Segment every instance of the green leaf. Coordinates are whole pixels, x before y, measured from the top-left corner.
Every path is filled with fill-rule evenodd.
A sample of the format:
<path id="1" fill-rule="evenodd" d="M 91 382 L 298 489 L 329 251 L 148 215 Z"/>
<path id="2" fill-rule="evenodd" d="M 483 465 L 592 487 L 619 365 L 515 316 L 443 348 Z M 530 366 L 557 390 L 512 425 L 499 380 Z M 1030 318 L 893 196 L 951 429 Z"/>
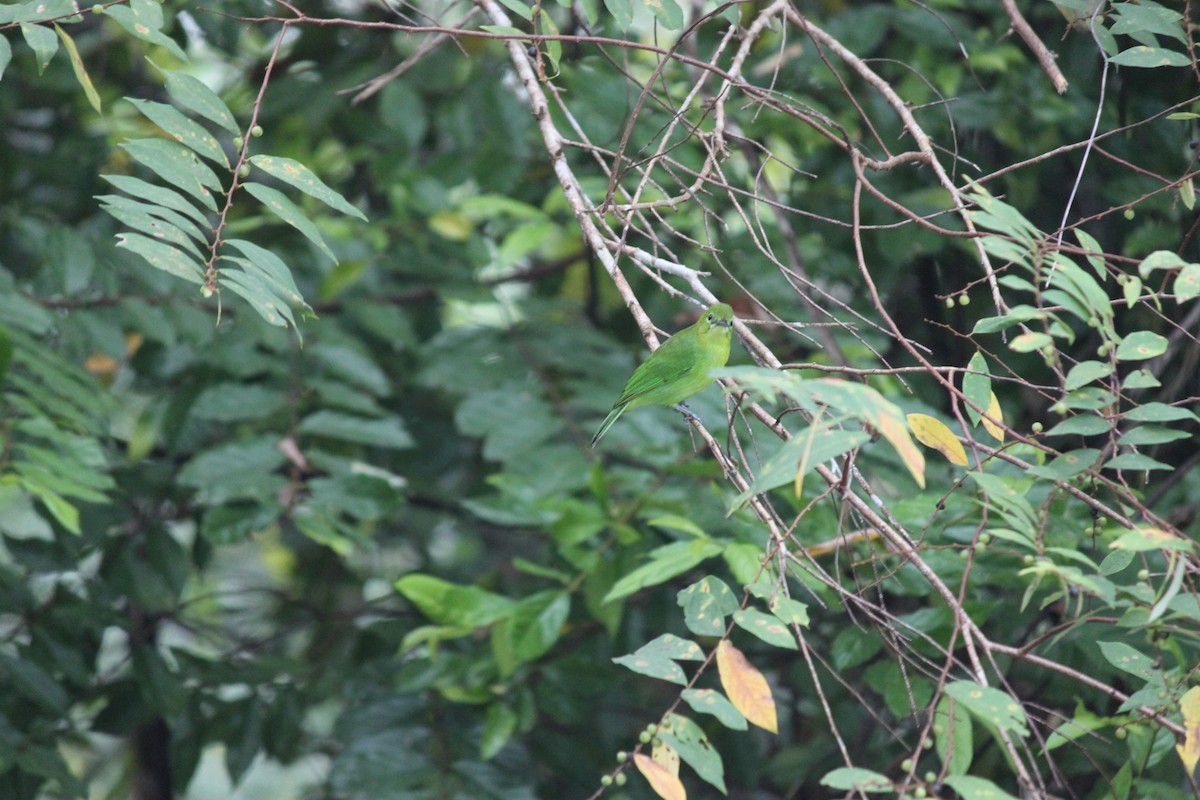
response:
<path id="1" fill-rule="evenodd" d="M 701 728 L 692 720 L 678 713 L 672 713 L 664 720 L 656 734 L 660 739 L 668 745 L 704 780 L 718 789 L 724 794 L 728 794 L 724 780 L 724 773 L 722 760 Z"/>
<path id="2" fill-rule="evenodd" d="M 981 352 L 976 351 L 967 365 L 967 372 L 963 373 L 962 384 L 963 393 L 967 400 L 980 408 L 985 409 L 989 408 L 992 391 L 991 382 L 987 361 Z M 978 425 L 982 417 L 981 413 L 968 404 L 964 407 L 973 425 Z"/>
<path id="3" fill-rule="evenodd" d="M 1155 667 L 1154 659 L 1129 645 L 1122 642 L 1113 642 L 1099 641 L 1097 644 L 1103 657 L 1114 667 L 1148 681 L 1161 679 L 1161 670 Z"/>
<path id="4" fill-rule="evenodd" d="M 1043 466 L 1035 466 L 1028 469 L 1029 474 L 1053 480 L 1067 480 L 1095 466 L 1101 455 L 1101 450 L 1090 448 L 1083 448 L 1070 451 L 1062 454 Z"/>
<path id="5" fill-rule="evenodd" d="M 1068 392 L 1074 390 L 1112 374 L 1113 368 L 1110 363 L 1095 361 L 1083 361 L 1073 367 L 1066 376 L 1065 387 Z"/>
<path id="6" fill-rule="evenodd" d="M 183 214 L 207 229 L 210 221 L 186 198 L 173 190 L 158 186 L 138 178 L 118 175 L 101 175 L 101 177 L 119 190 L 154 206 L 166 208 Z"/>
<path id="7" fill-rule="evenodd" d="M 1131 372 L 1126 375 L 1121 386 L 1125 390 L 1130 390 L 1161 387 L 1161 383 L 1154 375 L 1147 370 L 1143 369 L 1139 369 Z"/>
<path id="8" fill-rule="evenodd" d="M 1104 469 L 1142 471 L 1147 470 L 1173 470 L 1174 467 L 1144 455 L 1136 453 L 1124 453 L 1110 459 L 1104 463 Z"/>
<path id="9" fill-rule="evenodd" d="M 794 599 L 778 594 L 769 600 L 770 612 L 787 625 L 793 625 L 808 626 L 809 622 L 808 609 L 807 605 Z"/>
<path id="10" fill-rule="evenodd" d="M 103 209 L 117 220 L 163 241 L 194 250 L 193 254 L 199 257 L 200 253 L 194 251 L 197 246 L 204 247 L 208 245 L 204 232 L 187 217 L 169 208 L 142 202 L 120 195 L 100 195 L 95 198 L 100 201 Z M 175 235 L 181 232 L 187 235 L 181 238 Z M 161 223 L 170 223 L 166 227 Z M 174 229 L 173 233 L 167 228 Z"/>
<path id="11" fill-rule="evenodd" d="M 270 324 L 279 327 L 295 326 L 294 316 L 286 300 L 277 293 L 276 287 L 269 282 L 244 259 L 225 257 L 231 261 L 244 265 L 247 269 L 238 269 L 226 268 L 221 271 L 221 285 L 246 300 L 257 313 Z"/>
<path id="12" fill-rule="evenodd" d="M 935 724 L 934 731 L 936 752 L 950 775 L 964 774 L 970 767 L 974 756 L 973 730 L 969 714 L 964 706 L 948 697 L 942 696 L 935 711 Z"/>
<path id="13" fill-rule="evenodd" d="M 661 584 L 691 569 L 700 563 L 721 553 L 724 547 L 716 541 L 703 539 L 695 539 L 688 541 L 675 542 L 655 549 L 649 555 L 649 562 L 635 569 L 616 582 L 604 598 L 605 603 L 624 598 L 644 588 Z"/>
<path id="14" fill-rule="evenodd" d="M 199 261 L 176 248 L 136 233 L 123 233 L 117 234 L 117 246 L 131 251 L 143 257 L 151 266 L 193 283 L 203 284 L 204 267 Z"/>
<path id="15" fill-rule="evenodd" d="M 1163 250 L 1153 252 L 1144 258 L 1137 268 L 1142 279 L 1148 278 L 1152 272 L 1160 269 L 1173 270 L 1184 268 L 1188 263 L 1172 251 Z"/>
<path id="16" fill-rule="evenodd" d="M 1110 30 L 1113 35 L 1128 35 L 1149 33 L 1169 36 L 1185 44 L 1187 39 L 1184 33 L 1183 14 L 1153 2 L 1142 4 L 1122 2 L 1113 4 L 1112 9 L 1118 16 Z"/>
<path id="17" fill-rule="evenodd" d="M 646 5 L 666 30 L 671 31 L 680 30 L 683 26 L 683 13 L 676 0 L 646 0 Z"/>
<path id="18" fill-rule="evenodd" d="M 493 628 L 493 648 L 502 677 L 509 675 L 521 664 L 534 661 L 549 651 L 560 637 L 570 611 L 570 596 L 566 591 L 556 589 L 543 591 L 525 598 L 515 604 L 510 614 Z"/>
<path id="19" fill-rule="evenodd" d="M 1009 343 L 1009 348 L 1015 352 L 1022 353 L 1026 353 L 1035 351 L 1049 345 L 1053 346 L 1053 340 L 1050 335 L 1042 332 L 1029 331 L 1018 335 Z"/>
<path id="20" fill-rule="evenodd" d="M 496 701 L 489 704 L 480 743 L 480 757 L 487 761 L 494 758 L 510 740 L 516 729 L 519 719 L 517 714 L 507 703 Z"/>
<path id="21" fill-rule="evenodd" d="M 1161 48 L 1139 45 L 1125 50 L 1110 58 L 1109 63 L 1121 66 L 1144 68 L 1173 67 L 1184 67 L 1189 66 L 1191 62 L 1186 54 Z"/>
<path id="22" fill-rule="evenodd" d="M 1153 425 L 1142 425 L 1120 435 L 1117 441 L 1117 445 L 1128 446 L 1140 446 L 1157 445 L 1191 437 L 1189 432 Z"/>
<path id="23" fill-rule="evenodd" d="M 1196 422 L 1200 420 L 1192 411 L 1181 407 L 1172 406 L 1156 401 L 1143 404 L 1133 408 L 1123 415 L 1123 420 L 1147 422 L 1168 422 L 1184 420 Z"/>
<path id="24" fill-rule="evenodd" d="M 1145 552 L 1157 550 L 1195 552 L 1196 544 L 1191 540 L 1179 537 L 1155 528 L 1147 528 L 1126 532 L 1109 545 L 1114 549 L 1135 552 Z"/>
<path id="25" fill-rule="evenodd" d="M 172 106 L 167 104 L 131 98 L 126 98 L 127 102 L 133 104 L 140 112 L 172 138 L 176 143 L 186 146 L 202 156 L 224 167 L 229 168 L 228 158 L 218 142 L 206 129 L 185 116 Z"/>
<path id="26" fill-rule="evenodd" d="M 205 259 L 194 237 L 190 237 L 176 222 L 182 223 L 190 232 L 200 233 L 193 223 L 183 217 L 167 210 L 141 204 L 119 195 L 106 195 L 97 199 L 102 199 L 101 209 L 125 226 L 146 235 L 158 243 L 173 246 L 181 250 L 198 264 Z M 173 221 L 151 215 L 151 211 L 162 211 L 173 215 Z"/>
<path id="27" fill-rule="evenodd" d="M 622 665 L 635 672 L 686 686 L 687 681 L 684 672 L 675 661 L 680 660 L 700 661 L 704 659 L 703 651 L 695 643 L 670 634 L 664 634 L 644 645 L 632 654 L 613 658 L 613 662 Z"/>
<path id="28" fill-rule="evenodd" d="M 59 41 L 53 30 L 41 25 L 37 25 L 26 23 L 20 23 L 20 29 L 28 46 L 35 52 L 39 75 L 43 72 L 58 49 Z"/>
<path id="29" fill-rule="evenodd" d="M 261 437 L 236 441 L 199 452 L 178 473 L 177 481 L 182 485 L 195 488 L 199 502 L 215 505 L 236 498 L 261 498 L 272 495 L 285 483 L 281 476 L 271 474 L 287 460 L 279 449 L 277 437 Z"/>
<path id="30" fill-rule="evenodd" d="M 1176 277 L 1173 286 L 1176 301 L 1181 304 L 1200 296 L 1200 264 L 1188 264 Z"/>
<path id="31" fill-rule="evenodd" d="M 867 769 L 851 767 L 842 767 L 833 770 L 822 777 L 820 784 L 840 791 L 869 792 L 893 792 L 893 784 L 886 776 Z"/>
<path id="32" fill-rule="evenodd" d="M 789 628 L 779 619 L 773 615 L 767 614 L 751 609 L 735 611 L 733 615 L 734 622 L 740 627 L 773 646 L 788 649 L 799 649 L 794 636 Z"/>
<path id="33" fill-rule="evenodd" d="M 190 75 L 156 66 L 164 76 L 167 92 L 179 105 L 217 124 L 236 137 L 240 132 L 232 113 L 222 100 L 205 84 Z"/>
<path id="34" fill-rule="evenodd" d="M 971 681 L 957 681 L 946 685 L 946 693 L 960 703 L 976 717 L 989 726 L 1001 730 L 1012 731 L 1024 738 L 1029 733 L 1026 723 L 1026 715 L 1020 704 L 1007 694 L 997 689 L 981 685 Z"/>
<path id="35" fill-rule="evenodd" d="M 724 582 L 714 576 L 707 576 L 678 593 L 677 598 L 678 605 L 683 608 L 687 627 L 695 634 L 703 636 L 722 636 L 726 627 L 725 618 L 737 610 L 738 603 L 732 592 Z"/>
<path id="36" fill-rule="evenodd" d="M 216 204 L 211 190 L 221 190 L 221 184 L 215 173 L 198 159 L 191 150 L 181 145 L 162 139 L 139 139 L 121 143 L 121 147 L 127 151 L 134 160 L 150 169 L 165 181 L 181 189 L 198 200 L 211 211 L 216 211 Z"/>
<path id="37" fill-rule="evenodd" d="M 745 718 L 721 692 L 711 689 L 686 689 L 681 693 L 681 697 L 694 711 L 713 715 L 724 726 L 733 730 L 747 730 L 748 726 Z"/>
<path id="38" fill-rule="evenodd" d="M 339 261 L 324 240 L 315 224 L 305 215 L 304 211 L 281 192 L 259 183 L 249 182 L 242 184 L 244 189 L 282 220 L 299 231 L 335 264 Z"/>
<path id="39" fill-rule="evenodd" d="M 615 23 L 620 30 L 628 30 L 632 23 L 633 15 L 633 8 L 631 0 L 604 0 L 605 7 L 612 16 Z"/>
<path id="40" fill-rule="evenodd" d="M 956 775 L 945 778 L 945 784 L 957 792 L 962 800 L 1017 800 L 1019 799 L 1002 790 L 991 781 L 983 778 L 965 775 Z"/>
<path id="41" fill-rule="evenodd" d="M 67 51 L 70 62 L 77 80 L 83 89 L 90 104 L 97 113 L 102 113 L 102 105 L 100 97 L 93 84 L 87 72 L 74 41 L 56 22 L 54 29 Z M 0 73 L 4 68 L 0 66 Z"/>
<path id="42" fill-rule="evenodd" d="M 1107 434 L 1113 428 L 1113 423 L 1100 416 L 1089 414 L 1083 414 L 1069 417 L 1064 420 L 1045 433 L 1046 436 L 1078 435 L 1090 436 Z"/>
<path id="43" fill-rule="evenodd" d="M 819 466 L 869 441 L 870 435 L 860 430 L 835 430 L 822 424 L 817 427 L 802 430 L 780 445 L 761 467 L 749 487 L 730 501 L 728 509 L 730 513 L 743 505 L 754 496 L 786 484 L 794 484 L 801 475 L 810 472 Z"/>
<path id="44" fill-rule="evenodd" d="M 1015 325 L 1037 319 L 1044 319 L 1048 316 L 1047 312 L 1029 305 L 1018 305 L 1011 308 L 1008 313 L 999 316 L 982 318 L 975 324 L 972 334 L 982 334 L 999 332 Z"/>
<path id="45" fill-rule="evenodd" d="M 7 653 L 0 652 L 0 672 L 8 679 L 4 682 L 18 694 L 36 703 L 46 710 L 58 714 L 65 713 L 70 703 L 67 693 L 53 678 L 31 659 L 18 659 Z"/>
<path id="46" fill-rule="evenodd" d="M 261 155 L 256 155 L 249 159 L 252 164 L 266 173 L 296 188 L 341 212 L 358 218 L 365 222 L 367 218 L 361 211 L 346 201 L 344 197 L 326 185 L 302 163 L 289 158 Z"/>
<path id="47" fill-rule="evenodd" d="M 411 602 L 428 618 L 439 625 L 486 627 L 511 614 L 515 604 L 511 599 L 474 586 L 454 584 L 434 576 L 421 574 L 409 574 L 395 581 L 395 587 L 399 593 Z"/>
<path id="48" fill-rule="evenodd" d="M 875 655 L 882 648 L 882 643 L 878 635 L 871 631 L 852 626 L 848 626 L 842 629 L 834 639 L 831 646 L 830 658 L 835 669 L 841 672 L 863 664 Z"/>
<path id="49" fill-rule="evenodd" d="M 128 6 L 120 5 L 109 5 L 105 7 L 104 14 L 114 20 L 135 38 L 167 49 L 174 58 L 181 62 L 188 62 L 188 57 L 175 41 L 160 31 L 164 22 L 161 7 L 152 0 L 130 0 Z"/>
<path id="50" fill-rule="evenodd" d="M 1081 228 L 1075 228 L 1074 233 L 1081 247 L 1090 252 L 1085 256 L 1101 280 L 1107 279 L 1103 253 L 1103 249 L 1095 238 Z"/>
<path id="51" fill-rule="evenodd" d="M 415 443 L 397 416 L 376 419 L 362 417 L 331 410 L 319 410 L 305 417 L 300 423 L 297 429 L 299 433 L 330 438 L 364 445 L 397 449 L 411 448 Z"/>
<path id="52" fill-rule="evenodd" d="M 1118 360 L 1127 361 L 1144 360 L 1158 356 L 1165 352 L 1168 342 L 1166 338 L 1158 334 L 1147 331 L 1137 331 L 1130 334 L 1118 345 L 1115 356 Z"/>

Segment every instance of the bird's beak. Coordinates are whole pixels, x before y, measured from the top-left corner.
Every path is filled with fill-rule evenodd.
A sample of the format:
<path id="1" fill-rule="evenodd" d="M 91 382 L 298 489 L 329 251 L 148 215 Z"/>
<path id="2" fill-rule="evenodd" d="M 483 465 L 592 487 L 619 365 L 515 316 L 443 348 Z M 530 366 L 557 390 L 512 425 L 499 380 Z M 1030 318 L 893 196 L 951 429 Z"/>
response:
<path id="1" fill-rule="evenodd" d="M 732 327 L 733 319 L 717 319 L 714 324 L 721 327 Z"/>

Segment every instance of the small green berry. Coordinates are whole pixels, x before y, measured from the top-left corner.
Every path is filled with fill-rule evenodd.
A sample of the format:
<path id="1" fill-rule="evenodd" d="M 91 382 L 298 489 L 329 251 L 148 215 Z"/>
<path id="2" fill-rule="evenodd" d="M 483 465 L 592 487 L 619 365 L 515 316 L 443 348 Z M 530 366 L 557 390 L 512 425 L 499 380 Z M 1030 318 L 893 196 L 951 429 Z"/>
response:
<path id="1" fill-rule="evenodd" d="M 648 734 L 652 736 L 656 734 L 658 730 L 658 725 L 655 723 L 651 723 L 647 725 L 645 730 Z"/>
<path id="2" fill-rule="evenodd" d="M 1097 316 L 1090 316 L 1086 322 L 1087 326 L 1094 329 L 1099 327 L 1100 321 Z"/>
<path id="3" fill-rule="evenodd" d="M 1137 577 L 1139 581 L 1147 581 L 1149 577 L 1149 571 L 1146 569 L 1142 569 L 1137 573 Z"/>
<path id="4" fill-rule="evenodd" d="M 241 151 L 244 145 L 244 139 L 240 136 L 236 136 L 233 140 L 233 145 L 236 150 Z"/>
<path id="5" fill-rule="evenodd" d="M 921 786 L 919 786 L 914 789 L 914 797 L 919 800 L 927 796 L 927 792 L 925 788 Z"/>
<path id="6" fill-rule="evenodd" d="M 625 763 L 628 758 L 628 753 L 625 751 L 619 751 L 616 756 L 618 763 Z"/>
<path id="7" fill-rule="evenodd" d="M 626 775 L 622 772 L 617 774 L 615 778 L 616 785 L 619 787 L 623 787 L 626 783 L 627 779 Z"/>
<path id="8" fill-rule="evenodd" d="M 238 170 L 238 174 L 242 177 L 246 177 L 250 174 L 251 170 L 251 166 L 247 163 L 243 163 Z"/>
<path id="9" fill-rule="evenodd" d="M 931 771 L 927 771 L 924 775 L 925 782 L 929 783 L 933 783 L 937 781 L 937 774 Z"/>
<path id="10" fill-rule="evenodd" d="M 970 297 L 965 293 L 959 296 L 958 301 L 959 306 L 966 306 L 970 304 Z"/>
<path id="11" fill-rule="evenodd" d="M 925 738 L 922 742 L 922 746 L 924 750 L 929 750 L 933 748 L 934 744 L 933 740 L 929 738 Z"/>
<path id="12" fill-rule="evenodd" d="M 609 775 L 605 775 L 601 777 L 601 785 L 607 787 L 613 784 L 613 777 Z"/>
<path id="13" fill-rule="evenodd" d="M 911 772 L 915 763 L 910 759 L 905 759 L 901 764 L 901 770 L 904 772 Z"/>
<path id="14" fill-rule="evenodd" d="M 1133 208 L 1129 208 L 1124 211 L 1124 218 L 1127 220 L 1132 220 L 1135 216 L 1135 212 Z"/>
<path id="15" fill-rule="evenodd" d="M 648 744 L 651 740 L 651 734 L 643 730 L 639 735 L 638 739 L 640 743 L 644 744 Z"/>
<path id="16" fill-rule="evenodd" d="M 1115 730 L 1114 734 L 1116 738 L 1122 740 L 1126 738 L 1128 734 L 1126 728 L 1120 727 Z"/>
<path id="17" fill-rule="evenodd" d="M 252 137 L 261 137 L 263 134 L 263 129 L 261 125 L 254 125 L 251 130 L 250 133 Z"/>
<path id="18" fill-rule="evenodd" d="M 1036 422 L 1030 427 L 1034 433 L 1041 433 L 1043 430 L 1043 426 L 1041 422 Z"/>
<path id="19" fill-rule="evenodd" d="M 1097 347 L 1097 354 L 1101 357 L 1105 357 L 1111 352 L 1112 346 L 1110 342 L 1106 342 Z"/>
<path id="20" fill-rule="evenodd" d="M 1032 565 L 1035 561 L 1035 557 L 1031 554 L 1027 554 L 1022 558 L 1023 562 L 1027 565 Z"/>
<path id="21" fill-rule="evenodd" d="M 1065 416 L 1068 412 L 1069 409 L 1065 403 L 1060 401 L 1054 404 L 1051 408 L 1052 412 L 1060 416 Z"/>
<path id="22" fill-rule="evenodd" d="M 954 297 L 946 297 L 945 302 L 946 308 L 953 308 L 955 304 Z"/>
<path id="23" fill-rule="evenodd" d="M 103 5 L 96 3 L 91 8 L 91 13 L 96 14 L 103 14 L 105 10 Z"/>

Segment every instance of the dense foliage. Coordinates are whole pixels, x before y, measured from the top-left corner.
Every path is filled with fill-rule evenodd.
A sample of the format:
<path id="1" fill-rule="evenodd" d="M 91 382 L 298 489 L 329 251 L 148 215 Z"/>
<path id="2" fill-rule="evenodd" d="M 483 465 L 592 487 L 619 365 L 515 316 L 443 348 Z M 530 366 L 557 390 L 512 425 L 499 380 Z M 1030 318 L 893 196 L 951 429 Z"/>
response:
<path id="1" fill-rule="evenodd" d="M 747 796 L 1191 798 L 1200 754 L 1200 555 L 1197 539 L 1200 262 L 1194 184 L 1200 87 L 1194 4 L 989 1 L 690 4 L 673 1 L 193 4 L 51 0 L 0 7 L 0 798 L 181 797 L 361 798 Z M 732 363 L 691 405 L 702 425 L 662 408 L 626 413 L 593 451 L 587 444 L 639 358 L 717 299 L 739 315 Z"/>

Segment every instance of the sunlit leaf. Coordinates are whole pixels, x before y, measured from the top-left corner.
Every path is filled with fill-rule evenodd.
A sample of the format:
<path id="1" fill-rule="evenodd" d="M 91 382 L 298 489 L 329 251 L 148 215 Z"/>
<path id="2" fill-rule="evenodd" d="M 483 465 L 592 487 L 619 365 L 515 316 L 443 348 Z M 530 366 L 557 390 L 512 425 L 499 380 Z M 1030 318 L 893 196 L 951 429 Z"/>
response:
<path id="1" fill-rule="evenodd" d="M 951 463 L 962 466 L 968 466 L 968 461 L 964 447 L 945 424 L 935 418 L 928 415 L 915 413 L 907 415 L 908 424 L 917 440 L 929 447 L 936 449 L 944 455 Z"/>
<path id="2" fill-rule="evenodd" d="M 763 676 L 747 659 L 743 653 L 725 639 L 718 644 L 716 659 L 721 683 L 727 696 L 737 710 L 750 722 L 773 733 L 777 733 L 776 709 L 769 685 Z"/>
<path id="3" fill-rule="evenodd" d="M 1200 757 L 1200 686 L 1193 686 L 1180 698 L 1180 708 L 1185 735 L 1184 742 L 1176 745 L 1176 749 L 1184 765 L 1186 775 L 1193 777 L 1196 773 L 1196 767 Z"/>
<path id="4" fill-rule="evenodd" d="M 633 757 L 635 765 L 657 795 L 665 800 L 686 800 L 687 795 L 684 787 L 677 775 L 673 774 L 667 769 L 654 761 L 651 757 L 641 753 L 635 753 Z"/>

